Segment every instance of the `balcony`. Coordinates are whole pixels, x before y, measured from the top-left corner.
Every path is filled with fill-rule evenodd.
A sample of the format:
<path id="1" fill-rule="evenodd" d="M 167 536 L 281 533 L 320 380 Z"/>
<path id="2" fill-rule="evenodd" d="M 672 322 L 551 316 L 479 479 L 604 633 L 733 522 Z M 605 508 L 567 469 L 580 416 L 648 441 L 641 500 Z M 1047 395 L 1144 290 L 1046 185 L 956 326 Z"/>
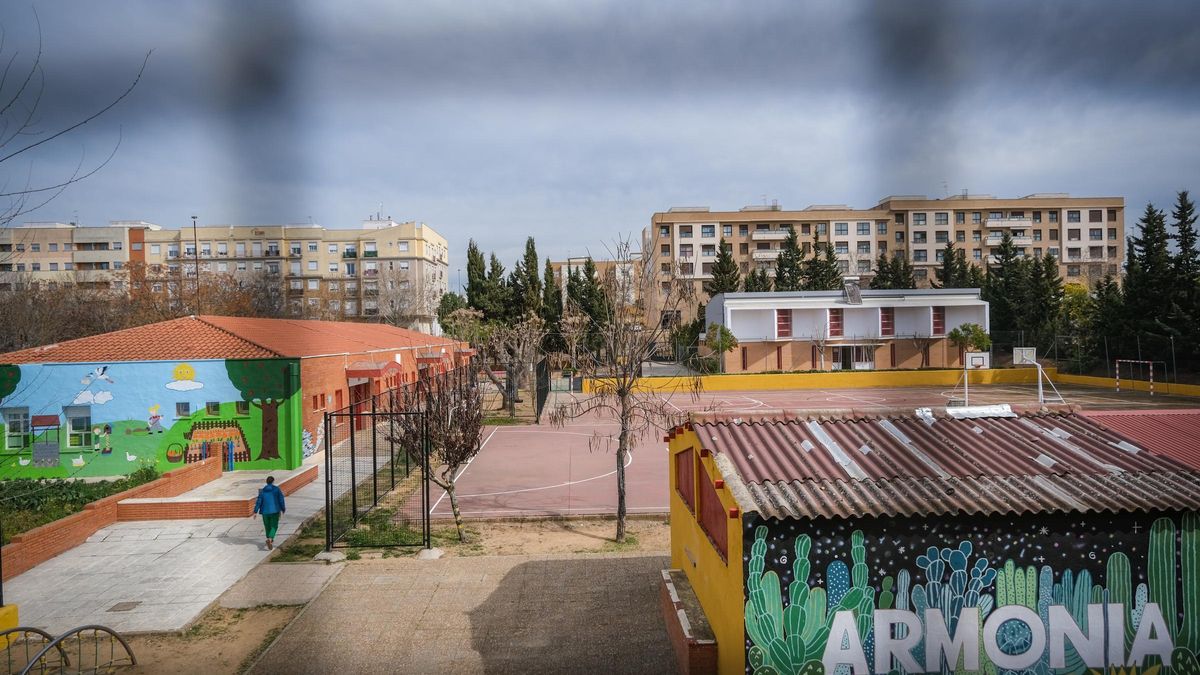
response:
<path id="1" fill-rule="evenodd" d="M 77 250 L 72 253 L 72 261 L 76 263 L 114 262 L 127 260 L 124 250 L 103 250 L 81 251 Z"/>
<path id="2" fill-rule="evenodd" d="M 266 251 L 266 257 L 281 257 L 281 253 L 280 249 L 274 248 L 268 248 Z"/>
<path id="3" fill-rule="evenodd" d="M 358 256 L 356 250 L 347 250 L 342 253 L 342 258 L 347 259 L 356 259 Z"/>
<path id="4" fill-rule="evenodd" d="M 987 219 L 984 227 L 991 228 L 1029 229 L 1035 226 L 1031 217 L 1024 217 L 1016 218 L 1008 217 L 1010 218 L 992 219 Z"/>
<path id="5" fill-rule="evenodd" d="M 1012 237 L 1013 245 L 1020 247 L 1030 246 L 1034 244 L 1032 237 L 1028 236 L 1022 236 L 1020 237 Z M 1003 240 L 1002 237 L 994 237 L 990 236 L 984 239 L 984 243 L 988 246 L 999 246 Z"/>
<path id="6" fill-rule="evenodd" d="M 75 281 L 79 283 L 111 282 L 115 278 L 114 270 L 77 270 L 73 272 Z"/>
<path id="7" fill-rule="evenodd" d="M 289 258 L 299 258 L 303 255 L 299 249 L 294 249 L 289 252 Z"/>
<path id="8" fill-rule="evenodd" d="M 755 241 L 782 241 L 787 239 L 789 233 L 785 230 L 753 230 L 751 238 Z"/>
<path id="9" fill-rule="evenodd" d="M 363 256 L 365 258 L 378 258 L 378 251 L 373 251 L 367 250 L 369 251 L 364 251 Z"/>
<path id="10" fill-rule="evenodd" d="M 363 271 L 363 277 L 373 278 L 379 276 L 379 270 L 375 269 L 367 269 Z"/>
<path id="11" fill-rule="evenodd" d="M 768 250 L 756 250 L 752 251 L 752 259 L 756 261 L 771 261 L 776 260 L 780 253 L 780 249 L 770 249 Z"/>

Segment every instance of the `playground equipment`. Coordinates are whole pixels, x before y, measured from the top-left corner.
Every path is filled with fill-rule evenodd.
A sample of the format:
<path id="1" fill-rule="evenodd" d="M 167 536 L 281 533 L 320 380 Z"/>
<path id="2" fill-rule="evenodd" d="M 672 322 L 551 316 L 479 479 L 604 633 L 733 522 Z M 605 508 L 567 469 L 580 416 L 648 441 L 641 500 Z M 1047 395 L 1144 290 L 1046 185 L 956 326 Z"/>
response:
<path id="1" fill-rule="evenodd" d="M 1122 359 L 1115 360 L 1115 361 L 1115 375 L 1116 391 L 1119 393 L 1121 389 L 1121 364 L 1127 364 L 1130 371 L 1130 379 L 1135 381 L 1140 378 L 1133 378 L 1133 372 L 1134 368 L 1148 370 L 1148 381 L 1149 395 L 1153 397 L 1155 392 L 1154 379 L 1155 363 L 1162 363 L 1165 371 L 1165 361 L 1159 361 Z"/>
<path id="2" fill-rule="evenodd" d="M 1065 400 L 1057 389 L 1036 358 L 1036 347 L 1014 347 L 1013 354 L 1013 365 L 1031 365 L 1037 368 L 1038 374 L 1037 382 L 1038 402 L 1043 405 L 1048 401 L 1055 403 L 1065 403 Z M 1048 385 L 1053 394 L 1051 398 L 1047 399 L 1044 385 Z"/>

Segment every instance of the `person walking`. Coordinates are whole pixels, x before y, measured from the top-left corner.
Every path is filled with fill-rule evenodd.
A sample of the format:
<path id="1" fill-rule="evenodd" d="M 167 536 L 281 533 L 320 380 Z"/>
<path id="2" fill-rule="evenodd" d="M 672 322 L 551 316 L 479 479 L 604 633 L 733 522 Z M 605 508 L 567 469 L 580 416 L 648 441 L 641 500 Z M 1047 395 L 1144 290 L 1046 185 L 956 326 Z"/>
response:
<path id="1" fill-rule="evenodd" d="M 254 509 L 254 514 L 261 514 L 265 531 L 267 550 L 273 549 L 273 541 L 275 537 L 281 515 L 286 512 L 284 493 L 274 484 L 274 476 L 267 476 L 266 485 L 260 488 Z"/>

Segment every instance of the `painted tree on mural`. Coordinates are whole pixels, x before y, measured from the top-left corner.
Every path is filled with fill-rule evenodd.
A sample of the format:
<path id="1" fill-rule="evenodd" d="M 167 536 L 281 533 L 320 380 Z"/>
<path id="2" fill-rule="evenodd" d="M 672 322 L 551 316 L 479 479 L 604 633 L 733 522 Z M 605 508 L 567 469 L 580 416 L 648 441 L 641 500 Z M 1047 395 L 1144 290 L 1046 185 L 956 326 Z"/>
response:
<path id="1" fill-rule="evenodd" d="M 14 392 L 20 380 L 21 375 L 19 366 L 13 365 L 0 365 L 0 401 L 2 401 Z"/>
<path id="2" fill-rule="evenodd" d="M 280 459 L 278 437 L 278 410 L 296 392 L 288 372 L 289 365 L 288 361 L 273 359 L 257 359 L 253 360 L 226 360 L 226 371 L 231 382 L 239 391 L 243 400 L 260 409 L 262 414 L 262 446 L 257 460 Z"/>

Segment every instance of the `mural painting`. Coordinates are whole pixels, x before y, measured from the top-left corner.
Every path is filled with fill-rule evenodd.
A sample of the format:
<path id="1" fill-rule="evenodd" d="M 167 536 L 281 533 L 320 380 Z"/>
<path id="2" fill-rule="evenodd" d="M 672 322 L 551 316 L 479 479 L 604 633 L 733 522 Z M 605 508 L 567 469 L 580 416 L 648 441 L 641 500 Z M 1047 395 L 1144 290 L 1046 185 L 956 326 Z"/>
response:
<path id="1" fill-rule="evenodd" d="M 295 467 L 302 457 L 299 443 L 289 443 L 287 424 L 281 424 L 281 412 L 290 401 L 299 410 L 298 368 L 292 361 L 280 359 L 226 361 L 86 363 L 0 365 L 0 477 L 57 478 L 125 475 L 147 464 L 164 471 L 212 456 L 221 456 L 226 469 L 271 469 Z"/>
<path id="2" fill-rule="evenodd" d="M 746 672 L 754 675 L 979 672 L 997 675 L 1099 674 L 1200 675 L 1200 514 L 1060 514 L 1035 516 L 926 519 L 885 518 L 836 521 L 763 520 L 751 515 L 744 523 Z"/>

